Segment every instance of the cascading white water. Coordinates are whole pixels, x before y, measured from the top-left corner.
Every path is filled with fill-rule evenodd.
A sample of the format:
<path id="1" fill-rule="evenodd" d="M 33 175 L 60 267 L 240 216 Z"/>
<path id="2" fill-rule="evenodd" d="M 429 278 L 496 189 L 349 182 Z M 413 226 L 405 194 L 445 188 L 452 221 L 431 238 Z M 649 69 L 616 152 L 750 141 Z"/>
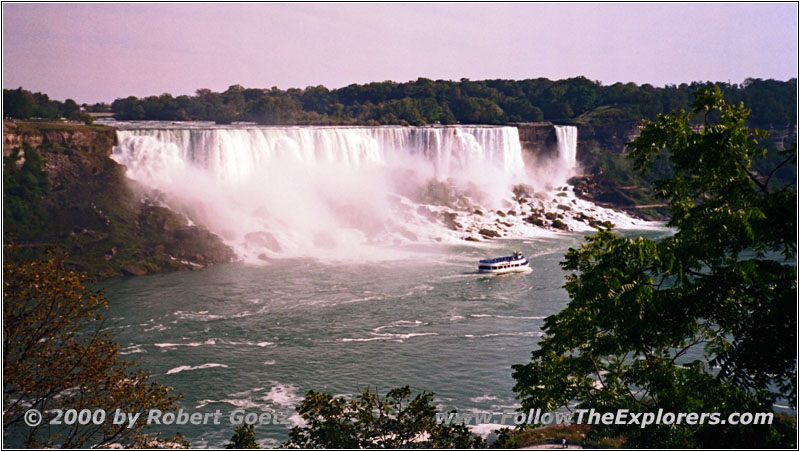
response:
<path id="1" fill-rule="evenodd" d="M 577 145 L 578 131 L 576 126 L 555 126 L 555 131 L 557 139 L 558 151 L 558 164 L 554 166 L 558 175 L 556 179 L 559 185 L 565 184 L 570 177 L 574 176 L 577 169 Z"/>
<path id="2" fill-rule="evenodd" d="M 153 129 L 123 130 L 119 132 L 119 145 L 115 154 L 129 169 L 132 178 L 155 177 L 162 180 L 176 170 L 181 170 L 187 165 L 207 171 L 223 181 L 245 180 L 274 165 L 299 164 L 313 166 L 328 165 L 354 169 L 370 165 L 391 165 L 410 157 L 420 157 L 431 164 L 435 177 L 442 180 L 474 171 L 473 177 L 486 171 L 499 171 L 509 176 L 518 177 L 525 173 L 517 131 L 514 127 L 452 127 L 430 128 L 395 127 L 351 128 L 304 127 L 282 128 L 250 128 L 213 128 Z"/>
<path id="3" fill-rule="evenodd" d="M 498 208 L 511 197 L 511 187 L 521 183 L 539 186 L 562 184 L 574 171 L 576 128 L 558 126 L 559 160 L 535 178 L 524 166 L 518 133 L 515 127 L 460 126 L 436 127 L 295 127 L 217 126 L 206 124 L 119 124 L 118 143 L 111 157 L 128 167 L 128 176 L 163 193 L 168 206 L 183 212 L 224 238 L 242 258 L 252 260 L 274 256 L 327 255 L 338 257 L 361 257 L 374 254 L 374 246 L 393 245 L 409 242 L 460 239 L 465 234 L 453 226 L 453 212 L 466 215 Z"/>

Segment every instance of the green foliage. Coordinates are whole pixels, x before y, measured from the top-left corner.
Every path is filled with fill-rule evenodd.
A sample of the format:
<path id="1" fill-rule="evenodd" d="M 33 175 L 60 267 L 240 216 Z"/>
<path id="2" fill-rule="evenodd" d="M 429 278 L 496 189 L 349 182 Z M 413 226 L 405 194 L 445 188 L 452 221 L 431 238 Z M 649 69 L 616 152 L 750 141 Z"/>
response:
<path id="1" fill-rule="evenodd" d="M 77 121 L 81 120 L 81 107 L 72 99 L 67 99 L 61 107 L 61 115 L 65 118 L 70 120 Z"/>
<path id="2" fill-rule="evenodd" d="M 35 106 L 35 102 L 32 95 L 29 91 L 23 90 L 21 87 L 15 90 L 3 89 L 3 119 L 7 118 L 24 119 L 32 117 Z"/>
<path id="3" fill-rule="evenodd" d="M 254 426 L 249 424 L 244 424 L 236 427 L 234 435 L 231 438 L 230 442 L 225 445 L 225 449 L 258 449 L 260 448 L 256 441 L 255 437 Z"/>
<path id="4" fill-rule="evenodd" d="M 758 177 L 750 170 L 752 160 L 766 154 L 757 142 L 766 132 L 745 127 L 749 111 L 742 106 L 727 105 L 719 88 L 698 90 L 691 111 L 658 116 L 654 122 L 646 121 L 639 137 L 631 144 L 634 167 L 645 172 L 660 158 L 668 158 L 676 175 L 652 183 L 657 197 L 668 203 L 675 235 L 661 240 L 622 238 L 605 229 L 591 237 L 579 248 L 569 250 L 561 267 L 572 271 L 565 286 L 572 300 L 563 311 L 545 320 L 545 334 L 529 364 L 514 366 L 515 390 L 521 399 L 523 411 L 532 408 L 552 410 L 578 402 L 579 407 L 605 412 L 623 408 L 636 412 L 656 412 L 659 408 L 673 412 L 772 412 L 774 401 L 783 397 L 796 407 L 797 273 L 792 261 L 796 255 L 796 192 L 788 187 L 776 187 L 768 177 Z M 795 447 L 795 428 L 779 415 L 771 426 L 705 425 L 597 426 L 592 434 L 607 437 L 624 436 L 627 447 Z M 698 116 L 704 125 L 697 131 L 689 123 Z M 794 149 L 785 159 L 788 164 L 796 157 Z"/>
<path id="5" fill-rule="evenodd" d="M 433 404 L 434 393 L 424 392 L 417 394 L 412 400 L 409 386 L 391 389 L 383 399 L 377 392 L 365 391 L 356 399 L 351 400 L 309 390 L 297 410 L 307 425 L 294 427 L 290 430 L 290 439 L 283 446 L 289 448 L 461 448 L 485 448 L 483 439 L 472 434 L 464 424 L 452 425 L 437 424 L 435 420 L 436 408 Z"/>
<path id="6" fill-rule="evenodd" d="M 216 93 L 206 89 L 198 90 L 195 97 L 181 96 L 174 98 L 168 94 L 140 99 L 133 97 L 115 100 L 110 109 L 118 119 L 186 120 L 213 120 L 219 122 L 252 121 L 264 124 L 412 124 L 499 124 L 547 120 L 564 121 L 603 127 L 623 123 L 633 124 L 643 117 L 650 118 L 673 109 L 688 107 L 691 92 L 710 84 L 696 83 L 658 88 L 646 84 L 641 86 L 631 83 L 606 86 L 582 77 L 554 81 L 548 79 L 461 81 L 419 79 L 405 83 L 388 81 L 349 86 L 331 91 L 323 86 L 314 86 L 303 89 L 246 89 L 238 85 L 231 86 L 223 93 Z M 796 78 L 786 81 L 749 79 L 743 86 L 722 84 L 726 98 L 733 101 L 745 100 L 754 106 L 753 124 L 768 126 L 772 124 L 782 127 L 797 123 L 794 101 L 796 94 Z"/>
<path id="7" fill-rule="evenodd" d="M 420 79 L 404 83 L 389 81 L 347 86 L 333 91 L 319 85 L 302 89 L 256 89 L 233 85 L 221 93 L 199 88 L 194 96 L 173 96 L 166 93 L 156 96 L 118 98 L 111 104 L 84 105 L 85 111 L 100 112 L 112 111 L 117 119 L 182 121 L 187 120 L 213 121 L 226 124 L 237 121 L 250 121 L 262 124 L 414 124 L 503 124 L 511 122 L 562 121 L 598 127 L 614 127 L 621 123 L 635 124 L 643 117 L 652 119 L 658 114 L 689 106 L 691 93 L 711 83 L 696 83 L 659 88 L 631 83 L 606 86 L 581 76 L 557 81 L 547 79 L 462 81 Z M 749 123 L 762 127 L 796 125 L 796 78 L 786 81 L 747 79 L 743 85 L 720 84 L 726 99 L 734 104 L 744 100 L 754 110 Z M 19 89 L 13 90 L 4 89 L 4 118 L 23 119 L 32 118 L 81 120 L 79 106 L 71 99 L 61 102 L 50 100 L 47 95 Z"/>
<path id="8" fill-rule="evenodd" d="M 3 185 L 4 189 L 3 204 L 4 231 L 15 231 L 21 234 L 23 239 L 30 239 L 36 237 L 27 235 L 44 221 L 44 212 L 41 205 L 43 197 L 50 192 L 50 186 L 42 157 L 38 151 L 31 148 L 28 144 L 24 144 L 22 149 L 14 147 L 9 156 L 3 157 Z"/>
<path id="9" fill-rule="evenodd" d="M 87 104 L 82 105 L 87 112 L 101 113 L 105 113 L 110 111 L 110 105 L 102 102 L 96 103 L 91 105 Z"/>
<path id="10" fill-rule="evenodd" d="M 21 87 L 15 90 L 3 89 L 3 106 L 4 110 L 3 115 L 4 119 L 27 119 L 31 118 L 44 119 L 57 119 L 62 117 L 72 120 L 80 120 L 80 107 L 73 99 L 68 99 L 63 103 L 49 99 L 48 95 L 41 93 L 32 93 Z"/>
<path id="11" fill-rule="evenodd" d="M 102 293 L 89 288 L 91 282 L 86 275 L 64 269 L 64 254 L 54 253 L 43 260 L 27 261 L 17 256 L 19 250 L 14 245 L 5 245 L 4 250 L 3 279 L 3 425 L 4 443 L 12 447 L 43 448 L 68 448 L 101 447 L 116 443 L 133 445 L 159 443 L 158 437 L 143 432 L 144 422 L 142 418 L 132 427 L 110 423 L 64 426 L 50 424 L 55 409 L 122 411 L 142 414 L 151 409 L 175 410 L 178 397 L 171 394 L 171 389 L 150 380 L 149 373 L 119 358 L 118 345 L 103 327 L 101 312 L 109 303 Z M 24 424 L 23 415 L 31 407 L 45 415 L 40 426 L 29 427 Z"/>

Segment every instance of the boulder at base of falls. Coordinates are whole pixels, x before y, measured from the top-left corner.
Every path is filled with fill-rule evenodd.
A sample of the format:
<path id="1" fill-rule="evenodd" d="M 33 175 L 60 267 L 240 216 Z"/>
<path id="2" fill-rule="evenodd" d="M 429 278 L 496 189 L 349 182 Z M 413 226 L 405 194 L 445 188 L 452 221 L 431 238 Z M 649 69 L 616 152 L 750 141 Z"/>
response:
<path id="1" fill-rule="evenodd" d="M 544 221 L 537 215 L 531 215 L 527 217 L 526 216 L 525 221 L 535 226 L 544 227 L 545 225 Z"/>
<path id="2" fill-rule="evenodd" d="M 486 238 L 495 238 L 500 237 L 499 233 L 495 231 L 490 229 L 483 228 L 479 230 L 479 234 L 485 237 Z"/>
<path id="3" fill-rule="evenodd" d="M 442 222 L 450 229 L 456 231 L 461 229 L 462 225 L 455 221 L 457 214 L 452 212 L 442 212 Z"/>

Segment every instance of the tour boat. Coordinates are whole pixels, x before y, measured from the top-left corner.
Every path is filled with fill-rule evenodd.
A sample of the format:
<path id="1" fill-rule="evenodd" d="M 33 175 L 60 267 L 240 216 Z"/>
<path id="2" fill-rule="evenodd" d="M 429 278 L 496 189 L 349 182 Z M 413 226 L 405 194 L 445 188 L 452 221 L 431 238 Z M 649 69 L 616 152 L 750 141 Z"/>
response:
<path id="1" fill-rule="evenodd" d="M 478 270 L 481 273 L 485 273 L 498 274 L 516 272 L 525 272 L 530 271 L 529 263 L 525 257 L 519 251 L 515 251 L 512 256 L 501 257 L 492 259 L 480 260 Z"/>

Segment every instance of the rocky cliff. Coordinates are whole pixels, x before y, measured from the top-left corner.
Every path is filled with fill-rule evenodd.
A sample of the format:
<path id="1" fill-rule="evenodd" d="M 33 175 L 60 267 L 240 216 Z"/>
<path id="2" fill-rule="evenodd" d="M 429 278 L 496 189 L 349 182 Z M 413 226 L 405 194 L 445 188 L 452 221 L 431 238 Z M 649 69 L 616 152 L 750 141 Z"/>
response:
<path id="1" fill-rule="evenodd" d="M 515 124 L 519 135 L 520 143 L 524 151 L 536 155 L 551 155 L 557 151 L 557 139 L 554 126 L 551 122 L 540 122 L 536 123 L 521 123 Z"/>
<path id="2" fill-rule="evenodd" d="M 14 148 L 21 147 L 26 144 L 36 149 L 42 146 L 69 149 L 88 153 L 110 155 L 112 146 L 116 144 L 116 132 L 113 128 L 101 126 L 89 126 L 73 123 L 50 123 L 7 121 L 3 123 L 3 157 L 9 156 Z"/>
<path id="3" fill-rule="evenodd" d="M 232 261 L 234 254 L 219 238 L 201 227 L 195 226 L 185 217 L 159 205 L 158 194 L 144 189 L 125 177 L 125 168 L 109 158 L 116 139 L 115 128 L 62 123 L 3 122 L 4 188 L 4 242 L 13 239 L 34 255 L 52 246 L 62 246 L 70 252 L 69 264 L 101 278 L 200 268 L 212 264 Z"/>

